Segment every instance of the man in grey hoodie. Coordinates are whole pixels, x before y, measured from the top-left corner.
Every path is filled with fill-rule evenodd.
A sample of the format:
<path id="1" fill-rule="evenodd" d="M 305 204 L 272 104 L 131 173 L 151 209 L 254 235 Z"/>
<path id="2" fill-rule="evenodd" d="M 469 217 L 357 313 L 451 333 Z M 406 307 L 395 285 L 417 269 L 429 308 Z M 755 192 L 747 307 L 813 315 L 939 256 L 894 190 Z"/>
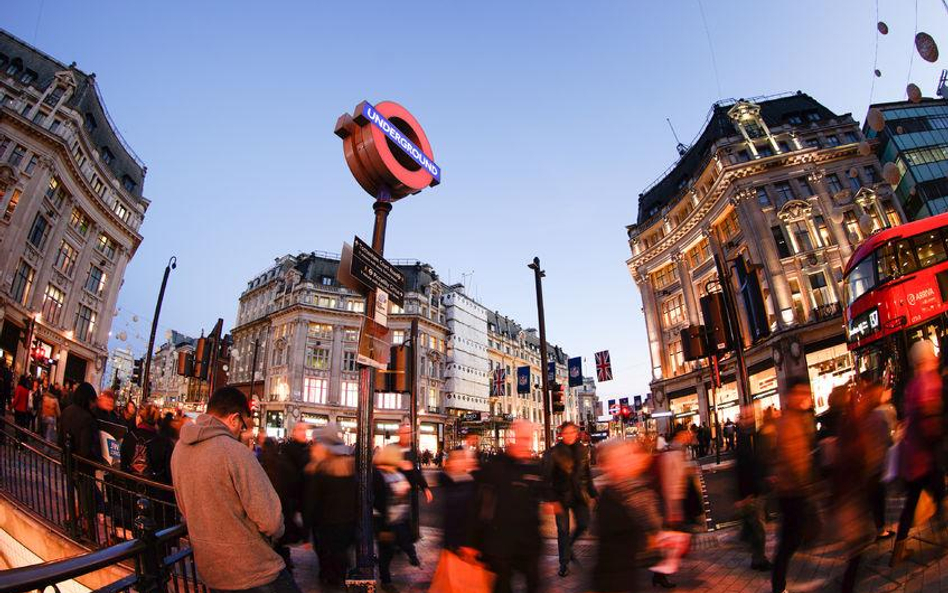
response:
<path id="1" fill-rule="evenodd" d="M 271 541 L 281 536 L 284 526 L 279 499 L 263 469 L 249 448 L 241 443 L 240 436 L 251 424 L 251 413 L 246 396 L 234 387 L 224 387 L 215 391 L 208 402 L 207 411 L 194 422 L 183 426 L 171 460 L 171 469 L 178 506 L 187 524 L 198 572 L 205 585 L 213 591 L 269 593 L 300 593 L 283 560 L 273 549 Z"/>

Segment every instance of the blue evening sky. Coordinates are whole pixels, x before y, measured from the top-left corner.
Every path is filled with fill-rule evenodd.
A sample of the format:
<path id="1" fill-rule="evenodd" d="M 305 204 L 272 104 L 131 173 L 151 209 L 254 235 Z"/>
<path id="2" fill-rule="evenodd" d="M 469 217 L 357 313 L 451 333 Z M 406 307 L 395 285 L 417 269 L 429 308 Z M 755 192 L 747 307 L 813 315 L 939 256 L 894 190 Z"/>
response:
<path id="1" fill-rule="evenodd" d="M 112 335 L 125 329 L 137 354 L 143 352 L 162 270 L 170 255 L 178 256 L 161 315 L 159 342 L 170 327 L 195 336 L 221 316 L 230 328 L 245 283 L 283 254 L 317 250 L 336 252 L 357 233 L 367 239 L 371 232 L 371 200 L 351 178 L 333 127 L 337 117 L 361 101 L 397 100 L 410 109 L 424 126 L 443 174 L 443 184 L 398 203 L 390 219 L 386 256 L 427 260 L 447 282 L 464 279 L 480 302 L 529 326 L 537 324 L 533 278 L 525 264 L 538 255 L 548 274 L 544 285 L 549 339 L 586 358 L 586 374 L 593 374 L 593 352 L 610 349 L 616 380 L 599 385 L 600 397 L 646 393 L 650 367 L 640 298 L 624 263 L 629 256 L 625 225 L 635 221 L 638 194 L 676 160 L 675 143 L 664 118 L 669 117 L 686 144 L 698 134 L 713 100 L 804 90 L 834 110 L 863 120 L 870 100 L 877 5 L 871 0 L 702 0 L 719 73 L 717 82 L 697 0 L 430 2 L 254 2 L 5 0 L 0 26 L 62 61 L 96 73 L 106 104 L 124 136 L 149 166 L 144 192 L 152 202 L 142 229 L 144 240 L 126 274 Z M 915 14 L 913 0 L 879 0 L 879 9 L 891 32 L 879 41 L 874 101 L 901 100 L 913 61 L 911 80 L 932 96 L 945 58 L 933 65 L 912 57 Z M 948 53 L 948 14 L 941 0 L 918 0 L 918 30 L 929 31 Z"/>

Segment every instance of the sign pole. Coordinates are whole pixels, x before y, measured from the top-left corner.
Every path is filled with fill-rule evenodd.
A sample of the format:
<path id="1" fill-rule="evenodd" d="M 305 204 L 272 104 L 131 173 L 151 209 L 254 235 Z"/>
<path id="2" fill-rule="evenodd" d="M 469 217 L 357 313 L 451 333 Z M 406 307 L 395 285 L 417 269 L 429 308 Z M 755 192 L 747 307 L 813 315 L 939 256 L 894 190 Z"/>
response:
<path id="1" fill-rule="evenodd" d="M 375 563 L 373 529 L 373 470 L 372 466 L 374 427 L 374 392 L 376 371 L 373 367 L 361 364 L 359 388 L 356 461 L 358 516 L 357 525 L 358 540 L 356 550 L 356 581 L 372 581 L 374 591 L 375 573 Z M 384 247 L 387 218 L 392 209 L 392 203 L 378 200 L 374 204 L 375 219 L 373 233 L 372 248 L 381 255 Z M 364 315 L 370 319 L 375 313 L 375 291 L 371 290 L 368 295 Z"/>
<path id="2" fill-rule="evenodd" d="M 417 359 L 419 350 L 417 342 L 419 338 L 418 325 L 418 317 L 416 316 L 411 319 L 410 336 L 409 361 L 406 370 L 408 374 L 406 383 L 409 390 L 409 403 L 410 407 L 409 416 L 411 427 L 411 436 L 410 451 L 414 463 L 421 463 L 418 448 L 419 435 L 418 412 L 418 400 Z M 411 488 L 410 495 L 411 515 L 413 535 L 416 540 L 420 538 L 420 517 L 419 494 L 417 488 Z"/>
<path id="3" fill-rule="evenodd" d="M 544 417 L 544 441 L 545 449 L 549 449 L 552 443 L 551 426 L 551 410 L 549 376 L 548 364 L 549 364 L 545 325 L 545 319 L 542 290 L 542 279 L 546 274 L 540 267 L 540 259 L 536 256 L 528 267 L 534 271 L 538 312 L 541 356 L 541 374 L 543 395 Z"/>

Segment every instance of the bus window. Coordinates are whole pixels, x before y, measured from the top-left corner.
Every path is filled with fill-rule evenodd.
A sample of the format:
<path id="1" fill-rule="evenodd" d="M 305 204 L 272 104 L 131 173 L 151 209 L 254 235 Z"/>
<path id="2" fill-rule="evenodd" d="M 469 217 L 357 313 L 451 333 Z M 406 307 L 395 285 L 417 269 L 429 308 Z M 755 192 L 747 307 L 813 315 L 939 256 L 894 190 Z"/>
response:
<path id="1" fill-rule="evenodd" d="M 875 279 L 875 256 L 870 254 L 852 269 L 846 283 L 847 291 L 847 305 L 851 305 L 854 301 L 871 289 L 876 284 Z"/>
<path id="2" fill-rule="evenodd" d="M 894 246 L 891 242 L 876 250 L 877 272 L 879 283 L 883 283 L 899 275 L 899 268 Z"/>
<path id="3" fill-rule="evenodd" d="M 901 240 L 894 243 L 899 266 L 899 271 L 900 275 L 910 274 L 916 271 L 919 267 L 914 250 L 908 240 Z"/>
<path id="4" fill-rule="evenodd" d="M 942 236 L 938 229 L 936 229 L 912 238 L 919 266 L 923 268 L 941 263 L 947 259 L 945 247 Z"/>

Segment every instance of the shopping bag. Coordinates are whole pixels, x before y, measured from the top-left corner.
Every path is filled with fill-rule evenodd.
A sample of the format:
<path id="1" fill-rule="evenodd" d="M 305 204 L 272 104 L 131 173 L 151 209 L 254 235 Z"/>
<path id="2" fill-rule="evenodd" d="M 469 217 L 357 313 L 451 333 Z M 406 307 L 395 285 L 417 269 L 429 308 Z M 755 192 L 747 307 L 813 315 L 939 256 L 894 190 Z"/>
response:
<path id="1" fill-rule="evenodd" d="M 934 516 L 936 511 L 936 505 L 931 495 L 925 490 L 923 490 L 920 495 L 915 511 L 914 518 L 914 525 L 918 526 L 926 522 Z"/>
<path id="2" fill-rule="evenodd" d="M 445 550 L 441 553 L 429 590 L 430 593 L 492 593 L 495 575 L 489 571 L 481 564 L 467 562 L 452 552 Z"/>
<path id="3" fill-rule="evenodd" d="M 683 532 L 669 531 L 661 531 L 655 539 L 655 546 L 662 551 L 663 556 L 661 561 L 656 565 L 649 567 L 649 571 L 654 573 L 667 575 L 674 574 L 678 571 L 682 559 L 690 548 L 691 534 Z"/>

